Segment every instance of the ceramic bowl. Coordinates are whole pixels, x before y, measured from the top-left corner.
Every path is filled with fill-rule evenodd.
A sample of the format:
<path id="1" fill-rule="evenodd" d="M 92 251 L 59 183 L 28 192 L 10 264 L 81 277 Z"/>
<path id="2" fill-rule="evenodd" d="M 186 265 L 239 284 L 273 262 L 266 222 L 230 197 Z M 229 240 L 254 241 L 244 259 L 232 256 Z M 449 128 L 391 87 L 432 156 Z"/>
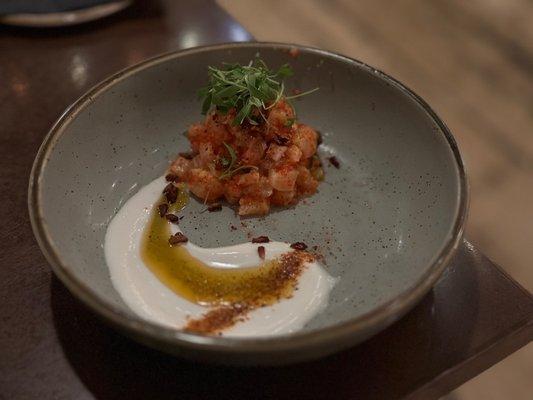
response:
<path id="1" fill-rule="evenodd" d="M 230 43 L 166 54 L 126 69 L 98 84 L 68 109 L 50 131 L 36 157 L 30 181 L 29 208 L 35 235 L 53 270 L 74 295 L 118 329 L 141 342 L 173 354 L 201 360 L 238 364 L 279 364 L 320 357 L 361 342 L 405 315 L 433 286 L 460 242 L 467 208 L 467 189 L 463 165 L 456 143 L 445 125 L 422 99 L 393 78 L 356 60 L 318 49 L 274 43 Z M 249 63 L 257 54 L 273 67 L 289 62 L 296 74 L 286 82 L 289 90 L 319 87 L 319 91 L 296 102 L 299 119 L 321 131 L 324 139 L 319 151 L 323 160 L 335 154 L 340 164 L 339 170 L 326 162 L 326 177 L 317 194 L 298 206 L 273 213 L 264 218 L 247 219 L 250 230 L 288 242 L 300 240 L 320 246 L 330 274 L 339 278 L 326 308 L 299 332 L 285 336 L 242 339 L 198 335 L 166 328 L 139 318 L 126 306 L 112 285 L 104 257 L 103 243 L 107 225 L 124 202 L 141 187 L 162 174 L 176 154 L 190 147 L 183 133 L 190 124 L 201 119 L 197 90 L 205 84 L 207 67 L 225 62 Z M 230 233 L 227 227 L 240 220 L 228 209 L 215 218 L 208 212 L 195 219 L 184 219 L 182 228 L 194 242 L 204 246 L 228 245 L 248 240 L 244 231 Z"/>

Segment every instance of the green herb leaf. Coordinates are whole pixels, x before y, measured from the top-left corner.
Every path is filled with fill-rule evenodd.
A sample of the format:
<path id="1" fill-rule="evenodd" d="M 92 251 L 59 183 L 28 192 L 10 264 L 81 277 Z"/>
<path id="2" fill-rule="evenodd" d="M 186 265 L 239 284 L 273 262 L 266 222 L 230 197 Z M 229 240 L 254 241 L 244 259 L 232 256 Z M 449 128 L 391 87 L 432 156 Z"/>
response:
<path id="1" fill-rule="evenodd" d="M 228 158 L 224 157 L 220 157 L 219 160 L 220 160 L 220 164 L 224 167 L 227 168 L 230 164 L 230 160 Z"/>
<path id="2" fill-rule="evenodd" d="M 230 161 L 229 165 L 228 170 L 232 168 L 235 164 L 237 160 L 237 158 L 236 153 L 232 146 L 229 145 L 225 142 L 223 142 L 223 144 L 226 148 L 230 156 Z"/>
<path id="3" fill-rule="evenodd" d="M 233 123 L 235 125 L 241 125 L 244 120 L 244 119 L 250 115 L 252 107 L 251 101 L 247 101 L 242 107 L 236 116 Z"/>
<path id="4" fill-rule="evenodd" d="M 293 75 L 293 71 L 289 65 L 290 64 L 283 64 L 278 70 L 277 74 L 278 78 L 282 78 L 289 77 Z"/>
<path id="5" fill-rule="evenodd" d="M 205 114 L 206 114 L 210 107 L 211 107 L 212 97 L 211 93 L 207 93 L 203 101 L 202 106 L 202 113 Z"/>
<path id="6" fill-rule="evenodd" d="M 225 156 L 220 159 L 223 166 L 227 166 L 226 170 L 218 178 L 222 180 L 231 178 L 234 174 L 245 169 L 259 169 L 255 166 L 249 165 L 245 165 L 237 166 L 237 156 L 235 151 L 232 146 L 224 142 L 223 144 L 227 150 L 230 157 L 229 161 Z"/>
<path id="7" fill-rule="evenodd" d="M 290 127 L 294 124 L 295 120 L 295 118 L 288 118 L 284 125 L 286 126 L 284 127 Z"/>

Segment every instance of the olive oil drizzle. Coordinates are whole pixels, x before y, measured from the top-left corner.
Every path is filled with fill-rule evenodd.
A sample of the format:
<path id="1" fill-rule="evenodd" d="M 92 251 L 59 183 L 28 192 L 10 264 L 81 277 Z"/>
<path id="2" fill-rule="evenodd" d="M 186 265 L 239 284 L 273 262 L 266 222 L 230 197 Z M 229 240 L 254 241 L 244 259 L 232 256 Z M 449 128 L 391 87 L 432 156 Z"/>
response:
<path id="1" fill-rule="evenodd" d="M 306 260 L 302 260 L 299 265 L 280 262 L 282 258 L 268 261 L 256 267 L 233 269 L 212 268 L 192 256 L 184 246 L 170 246 L 168 240 L 171 234 L 170 223 L 159 215 L 155 206 L 148 225 L 145 230 L 141 248 L 141 256 L 144 262 L 160 281 L 178 295 L 192 302 L 207 306 L 219 306 L 241 304 L 251 308 L 273 304 L 283 298 L 291 297 L 298 277 Z M 185 190 L 180 190 L 177 201 L 169 207 L 168 212 L 178 213 L 183 210 L 188 201 L 188 196 Z M 159 202 L 164 202 L 164 196 Z"/>

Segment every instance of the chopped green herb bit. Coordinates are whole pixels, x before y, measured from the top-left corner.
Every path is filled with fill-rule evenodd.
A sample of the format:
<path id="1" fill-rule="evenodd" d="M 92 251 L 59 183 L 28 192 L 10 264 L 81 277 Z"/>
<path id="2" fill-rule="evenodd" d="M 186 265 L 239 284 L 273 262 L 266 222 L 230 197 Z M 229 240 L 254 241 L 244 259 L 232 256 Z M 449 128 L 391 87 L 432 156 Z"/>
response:
<path id="1" fill-rule="evenodd" d="M 223 144 L 226 148 L 232 160 L 228 160 L 226 157 L 221 158 L 221 163 L 226 162 L 228 163 L 226 170 L 218 178 L 222 180 L 231 178 L 234 174 L 238 172 L 242 172 L 248 169 L 257 169 L 257 166 L 245 165 L 237 165 L 237 156 L 235 151 L 232 146 L 224 142 Z"/>
<path id="2" fill-rule="evenodd" d="M 295 118 L 288 118 L 286 122 L 285 121 L 285 126 L 287 127 L 291 127 L 295 122 Z"/>

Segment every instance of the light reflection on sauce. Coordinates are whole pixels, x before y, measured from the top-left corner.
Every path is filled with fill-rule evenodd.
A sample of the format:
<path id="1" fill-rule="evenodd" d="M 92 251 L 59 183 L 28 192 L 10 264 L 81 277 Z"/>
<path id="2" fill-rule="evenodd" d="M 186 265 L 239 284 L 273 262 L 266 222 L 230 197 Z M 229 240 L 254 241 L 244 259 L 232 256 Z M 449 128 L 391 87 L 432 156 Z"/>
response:
<path id="1" fill-rule="evenodd" d="M 232 269 L 214 268 L 207 265 L 191 255 L 184 246 L 170 246 L 168 240 L 171 235 L 170 225 L 166 219 L 159 216 L 156 206 L 153 211 L 148 225 L 145 231 L 141 247 L 141 256 L 144 262 L 163 284 L 180 296 L 192 302 L 202 305 L 216 306 L 241 304 L 251 308 L 272 304 L 283 298 L 291 298 L 297 279 L 302 271 L 304 263 L 313 259 L 310 255 L 302 252 L 298 257 L 282 257 L 265 263 L 257 267 Z M 177 213 L 185 207 L 188 199 L 185 191 L 180 189 L 177 201 L 169 207 L 169 212 Z M 163 196 L 157 205 L 165 202 Z"/>

